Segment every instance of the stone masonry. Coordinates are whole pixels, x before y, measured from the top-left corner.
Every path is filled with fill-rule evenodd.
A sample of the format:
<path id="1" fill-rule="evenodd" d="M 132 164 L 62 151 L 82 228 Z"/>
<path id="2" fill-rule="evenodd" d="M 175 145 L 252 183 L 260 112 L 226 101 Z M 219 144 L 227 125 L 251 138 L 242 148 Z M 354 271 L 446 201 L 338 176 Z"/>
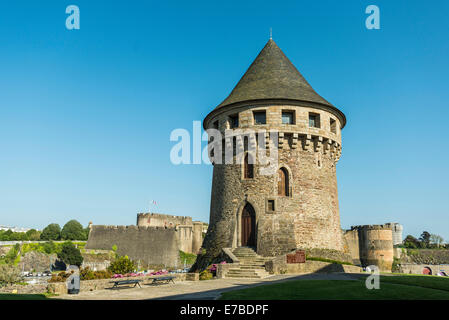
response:
<path id="1" fill-rule="evenodd" d="M 317 94 L 272 40 L 270 40 L 226 100 L 208 115 L 204 121 L 204 129 L 218 129 L 225 138 L 220 142 L 223 159 L 226 146 L 231 145 L 234 150 L 233 164 L 218 164 L 215 160 L 220 152 L 213 151 L 211 159 L 214 164 L 210 216 L 210 225 L 204 243 L 208 260 L 218 255 L 223 248 L 234 248 L 242 246 L 242 211 L 248 204 L 255 210 L 255 248 L 258 254 L 264 256 L 273 256 L 280 255 L 298 248 L 322 248 L 343 251 L 344 245 L 340 225 L 336 172 L 336 166 L 341 154 L 341 130 L 345 124 L 345 115 Z M 251 154 L 255 159 L 253 178 L 245 178 L 242 158 L 237 151 L 244 154 L 249 151 L 248 145 L 255 145 L 264 150 L 270 145 L 278 149 L 278 162 L 274 174 L 268 175 L 260 174 L 259 154 Z M 258 139 L 248 135 L 247 143 L 239 144 L 224 133 L 239 130 L 275 130 L 278 134 L 277 141 L 271 141 L 267 137 L 261 146 Z M 279 169 L 287 173 L 287 191 L 281 196 L 279 190 Z M 266 123 L 255 124 L 255 115 L 258 111 L 266 114 Z M 292 121 L 287 123 L 283 122 L 283 113 L 292 114 Z M 238 127 L 234 126 L 233 121 L 238 118 Z M 315 126 L 309 123 L 314 116 Z"/>

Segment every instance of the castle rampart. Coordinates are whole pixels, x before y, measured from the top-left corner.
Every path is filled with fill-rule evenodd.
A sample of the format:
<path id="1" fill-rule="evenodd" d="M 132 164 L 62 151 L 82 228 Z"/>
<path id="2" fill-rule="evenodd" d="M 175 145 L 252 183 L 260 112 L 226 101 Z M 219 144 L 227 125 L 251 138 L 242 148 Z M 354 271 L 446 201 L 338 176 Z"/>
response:
<path id="1" fill-rule="evenodd" d="M 117 253 L 121 255 L 127 255 L 133 260 L 138 261 L 143 265 L 163 265 L 167 267 L 180 267 L 178 235 L 174 228 L 168 229 L 161 227 L 116 226 L 93 225 L 90 231 L 86 249 L 98 249 L 111 250 L 115 244 L 117 247 Z"/>
<path id="2" fill-rule="evenodd" d="M 355 262 L 359 261 L 364 266 L 374 265 L 378 266 L 381 271 L 391 271 L 394 253 L 393 250 L 393 236 L 391 224 L 385 224 L 381 225 L 374 225 L 352 226 L 350 230 L 346 231 L 345 236 L 350 252 Z"/>

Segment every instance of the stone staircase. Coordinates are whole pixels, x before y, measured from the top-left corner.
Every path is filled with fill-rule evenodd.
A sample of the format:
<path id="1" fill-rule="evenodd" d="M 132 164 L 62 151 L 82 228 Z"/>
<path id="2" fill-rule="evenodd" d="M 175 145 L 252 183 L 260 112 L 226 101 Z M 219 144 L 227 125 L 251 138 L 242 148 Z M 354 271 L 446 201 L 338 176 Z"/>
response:
<path id="1" fill-rule="evenodd" d="M 225 278 L 248 278 L 259 279 L 264 278 L 270 275 L 265 269 L 265 262 L 270 258 L 265 258 L 258 255 L 252 248 L 248 247 L 239 247 L 233 250 L 233 254 L 239 259 L 240 263 L 230 268 L 225 275 Z"/>

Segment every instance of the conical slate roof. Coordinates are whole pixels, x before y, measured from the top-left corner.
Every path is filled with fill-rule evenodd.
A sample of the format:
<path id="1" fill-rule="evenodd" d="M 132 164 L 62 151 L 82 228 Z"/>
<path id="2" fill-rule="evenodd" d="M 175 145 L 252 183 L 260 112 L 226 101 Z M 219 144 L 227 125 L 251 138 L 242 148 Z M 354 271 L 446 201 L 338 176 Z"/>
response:
<path id="1" fill-rule="evenodd" d="M 317 103 L 335 108 L 327 101 L 315 92 L 314 90 L 272 39 L 270 39 L 230 94 L 216 109 L 229 105 L 250 100 L 283 99 L 287 99 L 305 101 Z"/>

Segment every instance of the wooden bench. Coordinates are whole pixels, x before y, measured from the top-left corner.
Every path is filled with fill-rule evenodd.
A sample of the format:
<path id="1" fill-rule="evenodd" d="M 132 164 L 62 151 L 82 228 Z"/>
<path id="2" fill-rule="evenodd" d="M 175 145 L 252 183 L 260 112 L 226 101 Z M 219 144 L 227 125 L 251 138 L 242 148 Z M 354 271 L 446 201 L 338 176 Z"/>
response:
<path id="1" fill-rule="evenodd" d="M 160 282 L 163 283 L 169 283 L 171 281 L 173 284 L 174 282 L 175 276 L 162 276 L 164 277 L 159 277 L 153 278 L 153 280 L 151 284 L 156 284 Z"/>
<path id="2" fill-rule="evenodd" d="M 138 284 L 138 286 L 141 287 L 140 282 L 143 280 L 137 279 L 132 279 L 128 280 L 120 280 L 112 281 L 114 284 L 112 288 L 113 289 L 118 288 L 118 286 L 123 285 L 135 284 L 134 285 L 135 288 Z"/>

